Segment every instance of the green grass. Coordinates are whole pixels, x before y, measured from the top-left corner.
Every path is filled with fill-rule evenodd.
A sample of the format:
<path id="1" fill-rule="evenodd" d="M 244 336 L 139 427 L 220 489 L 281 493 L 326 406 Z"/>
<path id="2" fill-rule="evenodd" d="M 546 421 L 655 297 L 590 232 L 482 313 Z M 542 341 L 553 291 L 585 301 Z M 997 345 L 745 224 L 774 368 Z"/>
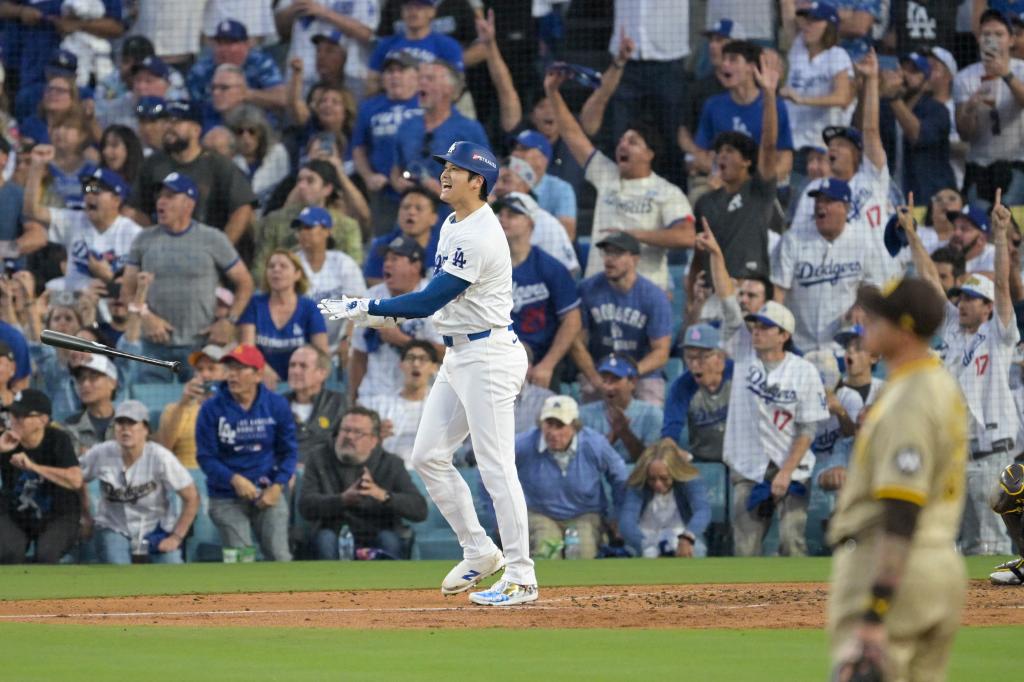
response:
<path id="1" fill-rule="evenodd" d="M 533 679 L 556 680 L 659 680 L 682 679 L 735 682 L 773 680 L 824 680 L 828 666 L 825 635 L 819 631 L 607 630 L 368 631 L 271 628 L 208 628 L 23 625 L 0 624 L 0 653 L 4 654 L 4 679 L 21 680 L 112 679 L 130 676 L 148 680 L 269 680 L 380 679 L 391 680 L 484 679 L 489 681 Z M 995 680 L 1006 676 L 1006 651 L 1014 651 L 1019 643 L 1018 628 L 967 628 L 958 636 L 951 667 L 950 680 Z M 23 655 L 45 647 L 45 655 Z"/>
<path id="2" fill-rule="evenodd" d="M 315 591 L 415 588 L 435 589 L 451 566 L 450 562 L 420 561 L 416 562 L 326 562 L 264 563 L 230 565 L 210 564 L 127 566 L 0 566 L 0 600 L 199 593 Z M 542 586 L 783 582 L 823 582 L 828 580 L 830 563 L 828 558 L 713 558 L 692 561 L 650 560 L 543 561 L 538 563 L 538 580 Z M 971 578 L 985 578 L 1000 558 L 988 557 L 968 557 L 967 562 Z"/>

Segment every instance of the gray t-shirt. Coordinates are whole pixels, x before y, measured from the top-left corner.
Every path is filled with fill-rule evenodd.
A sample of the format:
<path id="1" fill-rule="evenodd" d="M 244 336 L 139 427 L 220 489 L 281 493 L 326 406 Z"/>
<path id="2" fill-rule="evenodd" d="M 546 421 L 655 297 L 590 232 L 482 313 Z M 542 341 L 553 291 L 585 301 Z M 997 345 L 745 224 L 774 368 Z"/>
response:
<path id="1" fill-rule="evenodd" d="M 731 380 L 723 380 L 717 392 L 713 393 L 701 386 L 689 403 L 687 417 L 688 421 L 689 449 L 696 459 L 704 461 L 722 461 L 723 444 L 731 389 Z"/>
<path id="2" fill-rule="evenodd" d="M 231 268 L 239 259 L 239 255 L 223 232 L 194 221 L 184 233 L 173 234 L 161 225 L 144 231 L 133 242 L 127 262 L 143 271 L 155 274 L 150 288 L 147 303 L 153 313 L 168 321 L 174 328 L 169 345 L 197 345 L 202 341 L 199 333 L 213 322 L 216 303 L 215 292 L 220 274 Z"/>
<path id="3" fill-rule="evenodd" d="M 702 217 L 707 219 L 714 235 L 722 249 L 730 275 L 736 277 L 747 271 L 752 271 L 767 274 L 769 270 L 768 243 L 768 233 L 774 222 L 781 221 L 781 208 L 776 210 L 776 183 L 761 178 L 756 172 L 735 194 L 730 194 L 723 188 L 706 193 L 697 201 L 694 212 L 699 227 Z"/>

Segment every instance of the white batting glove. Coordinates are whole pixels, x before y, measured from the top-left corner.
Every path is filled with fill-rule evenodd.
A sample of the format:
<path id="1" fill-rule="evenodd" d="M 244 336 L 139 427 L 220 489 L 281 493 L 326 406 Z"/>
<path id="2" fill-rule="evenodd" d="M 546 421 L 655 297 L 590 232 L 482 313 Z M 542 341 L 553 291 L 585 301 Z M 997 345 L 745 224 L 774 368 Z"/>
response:
<path id="1" fill-rule="evenodd" d="M 323 315 L 327 316 L 329 320 L 349 320 L 358 325 L 365 324 L 368 316 L 369 298 L 351 298 L 343 295 L 341 299 L 322 299 L 318 305 L 318 307 Z"/>

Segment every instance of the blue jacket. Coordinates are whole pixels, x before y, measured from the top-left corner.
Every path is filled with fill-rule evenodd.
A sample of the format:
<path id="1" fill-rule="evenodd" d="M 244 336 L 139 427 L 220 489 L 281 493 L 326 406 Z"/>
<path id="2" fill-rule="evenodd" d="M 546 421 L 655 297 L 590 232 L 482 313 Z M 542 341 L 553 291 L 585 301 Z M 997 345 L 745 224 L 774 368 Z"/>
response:
<path id="1" fill-rule="evenodd" d="M 605 482 L 610 485 L 613 501 L 616 509 L 620 507 L 628 474 L 623 458 L 609 445 L 606 437 L 585 426 L 578 432 L 576 453 L 570 462 L 564 475 L 554 457 L 545 449 L 539 453 L 537 448 L 542 439 L 541 431 L 537 427 L 516 437 L 516 463 L 528 509 L 556 520 L 572 519 L 586 513 L 608 514 L 608 507 L 605 492 Z"/>
<path id="2" fill-rule="evenodd" d="M 673 382 L 668 392 L 663 413 L 663 423 L 661 437 L 671 439 L 679 443 L 683 429 L 688 423 L 688 416 L 689 404 L 700 387 L 690 371 L 686 371 Z M 731 380 L 733 375 L 734 361 L 727 358 L 723 374 L 723 382 Z"/>
<path id="3" fill-rule="evenodd" d="M 236 472 L 259 486 L 261 478 L 286 487 L 295 471 L 297 459 L 297 444 L 294 420 L 286 399 L 260 385 L 256 398 L 248 411 L 244 411 L 228 390 L 227 383 L 223 382 L 218 387 L 215 395 L 202 404 L 197 420 L 195 436 L 197 448 L 197 461 L 206 476 L 209 497 L 232 498 L 238 497 L 230 481 Z"/>
<path id="4" fill-rule="evenodd" d="M 711 512 L 706 486 L 700 477 L 686 482 L 676 482 L 673 487 L 673 492 L 680 515 L 688 530 L 698 538 L 702 538 L 711 520 Z M 653 497 L 653 493 L 646 485 L 641 488 L 627 487 L 619 516 L 619 531 L 626 543 L 635 550 L 638 556 L 642 554 L 642 546 L 643 536 L 639 526 L 640 519 L 647 505 Z"/>

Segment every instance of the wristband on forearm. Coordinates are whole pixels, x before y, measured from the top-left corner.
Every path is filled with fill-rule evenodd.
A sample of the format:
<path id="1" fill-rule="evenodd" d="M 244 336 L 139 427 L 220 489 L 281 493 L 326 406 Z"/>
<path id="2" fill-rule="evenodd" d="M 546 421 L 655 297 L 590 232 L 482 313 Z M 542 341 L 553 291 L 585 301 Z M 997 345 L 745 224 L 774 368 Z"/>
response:
<path id="1" fill-rule="evenodd" d="M 864 621 L 871 623 L 882 623 L 890 608 L 890 603 L 894 592 L 893 587 L 877 584 L 872 587 L 872 594 L 868 601 L 867 608 L 863 616 Z"/>

